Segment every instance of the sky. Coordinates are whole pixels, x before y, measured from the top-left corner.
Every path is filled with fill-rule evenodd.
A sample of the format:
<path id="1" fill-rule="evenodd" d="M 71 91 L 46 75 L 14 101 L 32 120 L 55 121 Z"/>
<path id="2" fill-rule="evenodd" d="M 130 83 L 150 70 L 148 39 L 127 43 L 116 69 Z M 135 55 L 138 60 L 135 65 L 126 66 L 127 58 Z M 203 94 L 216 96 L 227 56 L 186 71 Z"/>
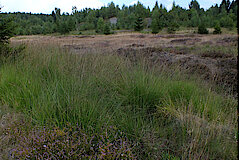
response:
<path id="1" fill-rule="evenodd" d="M 24 12 L 41 13 L 50 14 L 55 7 L 56 7 L 60 8 L 62 12 L 66 12 L 71 13 L 72 9 L 72 6 L 76 6 L 78 10 L 82 9 L 83 8 L 101 8 L 101 6 L 106 6 L 112 1 L 117 5 L 121 6 L 120 7 L 124 4 L 128 6 L 137 3 L 137 0 L 0 0 L 0 6 L 3 6 L 2 11 L 3 12 Z M 220 4 L 222 0 L 198 0 L 199 4 L 200 4 L 201 8 L 207 9 L 213 5 L 217 3 L 218 4 Z M 169 10 L 170 10 L 172 6 L 172 4 L 174 0 L 158 0 L 158 4 L 162 4 Z M 175 0 L 175 4 L 180 6 L 184 8 L 188 8 L 188 6 L 191 0 Z M 156 0 L 138 0 L 147 7 L 148 6 L 152 9 L 155 4 Z"/>

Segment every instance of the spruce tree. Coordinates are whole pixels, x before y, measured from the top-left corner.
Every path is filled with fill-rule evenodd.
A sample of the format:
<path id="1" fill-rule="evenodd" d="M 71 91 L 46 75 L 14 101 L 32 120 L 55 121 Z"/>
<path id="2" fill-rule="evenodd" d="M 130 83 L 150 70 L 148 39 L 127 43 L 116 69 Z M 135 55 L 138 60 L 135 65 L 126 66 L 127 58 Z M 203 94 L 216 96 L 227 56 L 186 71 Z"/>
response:
<path id="1" fill-rule="evenodd" d="M 135 31 L 139 31 L 143 30 L 143 19 L 139 16 L 138 16 L 135 22 L 134 29 Z"/>

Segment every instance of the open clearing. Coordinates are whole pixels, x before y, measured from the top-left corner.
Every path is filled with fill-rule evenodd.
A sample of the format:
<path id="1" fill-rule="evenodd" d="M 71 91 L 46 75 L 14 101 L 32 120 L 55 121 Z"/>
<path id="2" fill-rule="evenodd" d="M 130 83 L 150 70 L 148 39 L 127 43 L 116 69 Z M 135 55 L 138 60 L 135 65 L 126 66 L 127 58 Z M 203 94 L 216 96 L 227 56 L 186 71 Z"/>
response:
<path id="1" fill-rule="evenodd" d="M 95 49 L 97 51 L 102 50 L 106 50 L 110 51 L 115 50 L 119 48 L 130 47 L 168 47 L 185 46 L 204 45 L 227 46 L 230 44 L 238 45 L 238 35 L 229 34 L 215 35 L 210 35 L 188 34 L 176 34 L 168 35 L 170 34 L 162 35 L 143 34 L 137 33 L 122 33 L 122 34 L 103 36 L 105 35 L 90 35 L 92 36 L 85 35 L 63 36 L 19 36 L 11 39 L 12 42 L 36 43 L 45 44 L 54 43 L 52 44 L 57 44 L 77 50 L 82 51 L 87 50 L 87 51 Z"/>
<path id="2" fill-rule="evenodd" d="M 11 39 L 11 45 L 15 46 L 24 43 L 26 47 L 21 54 L 8 59 L 0 68 L 0 98 L 1 102 L 0 113 L 1 134 L 0 145 L 0 159 L 34 159 L 34 157 L 43 157 L 43 159 L 60 159 L 64 158 L 69 159 L 118 159 L 230 159 L 238 159 L 238 123 L 239 119 L 238 108 L 238 35 L 209 35 L 187 34 L 160 35 L 128 33 L 105 36 L 100 35 L 94 36 L 19 36 Z"/>
<path id="3" fill-rule="evenodd" d="M 238 35 L 231 34 L 213 35 L 185 34 L 176 34 L 168 35 L 170 34 L 159 35 L 132 33 L 124 33 L 120 34 L 106 36 L 102 35 L 84 35 L 62 36 L 20 36 L 11 39 L 12 43 L 25 43 L 39 45 L 57 45 L 69 51 L 78 54 L 91 53 L 115 54 L 122 55 L 129 58 L 134 62 L 139 57 L 143 57 L 149 60 L 155 65 L 166 65 L 171 66 L 176 65 L 182 69 L 186 70 L 190 73 L 194 73 L 206 80 L 214 81 L 217 85 L 224 86 L 227 90 L 227 92 L 231 92 L 235 97 L 238 97 L 238 54 Z"/>
<path id="4" fill-rule="evenodd" d="M 201 6 L 196 0 L 191 0 L 187 9 L 173 2 L 171 8 L 165 7 L 157 1 L 147 6 L 139 2 L 127 5 L 112 2 L 96 9 L 90 7 L 78 10 L 77 5 L 73 6 L 70 12 L 65 12 L 64 7 L 60 8 L 62 1 L 45 5 L 52 6 L 52 12 L 44 10 L 28 5 L 27 10 L 32 12 L 5 12 L 12 4 L 0 5 L 0 136 L 0 160 L 31 159 L 109 160 L 188 160 L 239 160 L 239 28 L 238 21 L 239 7 L 238 0 L 229 1 L 223 0 L 217 4 Z"/>

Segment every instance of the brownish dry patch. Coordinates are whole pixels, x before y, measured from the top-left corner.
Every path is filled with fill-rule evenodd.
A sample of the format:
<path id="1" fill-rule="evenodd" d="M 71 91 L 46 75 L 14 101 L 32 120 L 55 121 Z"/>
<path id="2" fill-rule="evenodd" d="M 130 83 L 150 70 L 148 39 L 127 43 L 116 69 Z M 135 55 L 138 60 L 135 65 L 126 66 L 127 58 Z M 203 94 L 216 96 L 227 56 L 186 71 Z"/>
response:
<path id="1" fill-rule="evenodd" d="M 177 39 L 171 40 L 171 43 L 183 44 L 194 45 L 196 43 L 201 41 L 201 39 L 199 38 L 185 38 L 181 39 Z"/>
<path id="2" fill-rule="evenodd" d="M 12 43 L 23 43 L 39 45 L 47 45 L 51 44 L 60 46 L 68 51 L 79 54 L 90 53 L 115 53 L 129 58 L 136 62 L 137 55 L 144 55 L 144 57 L 150 60 L 153 64 L 160 65 L 164 64 L 171 65 L 179 65 L 181 68 L 189 70 L 189 73 L 196 73 L 205 79 L 216 81 L 217 84 L 223 85 L 223 84 L 230 88 L 236 93 L 238 89 L 238 60 L 235 56 L 217 51 L 205 51 L 199 55 L 193 54 L 191 50 L 188 46 L 202 46 L 206 45 L 215 46 L 228 46 L 238 47 L 238 35 L 233 35 L 225 34 L 219 35 L 179 34 L 166 34 L 160 35 L 133 33 L 118 33 L 120 34 L 108 35 L 109 36 L 101 35 L 87 36 L 83 35 L 67 36 L 20 36 L 11 39 Z"/>
<path id="3" fill-rule="evenodd" d="M 69 46 L 67 45 L 78 46 L 84 46 L 85 49 L 88 50 L 91 48 L 91 50 L 110 51 L 114 50 L 128 46 L 133 45 L 132 47 L 138 47 L 133 44 L 142 45 L 146 47 L 166 47 L 182 46 L 190 44 L 190 45 L 197 44 L 221 45 L 222 43 L 226 44 L 238 42 L 238 36 L 234 35 L 210 35 L 188 34 L 165 34 L 161 35 L 159 34 L 155 35 L 151 34 L 129 33 L 120 33 L 122 34 L 107 35 L 109 36 L 101 35 L 96 35 L 92 36 L 86 35 L 50 36 L 21 36 L 15 37 L 11 39 L 12 43 L 28 43 L 47 44 L 51 44 L 63 46 Z"/>

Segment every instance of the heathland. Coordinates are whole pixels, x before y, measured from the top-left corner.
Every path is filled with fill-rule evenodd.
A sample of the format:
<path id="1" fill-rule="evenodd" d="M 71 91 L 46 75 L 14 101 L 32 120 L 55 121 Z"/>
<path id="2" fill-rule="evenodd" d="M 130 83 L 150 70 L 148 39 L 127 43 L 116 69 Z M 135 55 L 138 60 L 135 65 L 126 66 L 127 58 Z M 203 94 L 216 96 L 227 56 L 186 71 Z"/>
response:
<path id="1" fill-rule="evenodd" d="M 82 36 L 19 36 L 11 39 L 11 46 L 17 46 L 24 43 L 26 48 L 19 55 L 6 58 L 0 69 L 0 89 L 1 109 L 1 156 L 6 159 L 10 157 L 23 159 L 36 157 L 45 158 L 96 159 L 225 159 L 238 159 L 238 35 L 234 34 L 210 35 L 188 33 L 166 34 L 157 35 L 134 33 L 124 33 L 106 36 L 102 35 Z"/>
<path id="2" fill-rule="evenodd" d="M 222 0 L 220 6 L 216 5 L 206 10 L 202 9 L 196 0 L 192 0 L 189 5 L 189 9 L 184 9 L 174 3 L 172 9 L 168 11 L 158 2 L 152 10 L 143 6 L 140 2 L 132 6 L 125 6 L 121 9 L 112 2 L 106 7 L 99 9 L 84 9 L 79 11 L 74 6 L 72 14 L 62 13 L 57 7 L 50 15 L 25 13 L 0 13 L 0 151 L 0 159 L 161 159 L 165 160 L 176 159 L 238 159 L 239 155 L 239 111 L 238 107 L 239 85 L 239 62 L 238 8 L 238 1 L 228 1 Z"/>

